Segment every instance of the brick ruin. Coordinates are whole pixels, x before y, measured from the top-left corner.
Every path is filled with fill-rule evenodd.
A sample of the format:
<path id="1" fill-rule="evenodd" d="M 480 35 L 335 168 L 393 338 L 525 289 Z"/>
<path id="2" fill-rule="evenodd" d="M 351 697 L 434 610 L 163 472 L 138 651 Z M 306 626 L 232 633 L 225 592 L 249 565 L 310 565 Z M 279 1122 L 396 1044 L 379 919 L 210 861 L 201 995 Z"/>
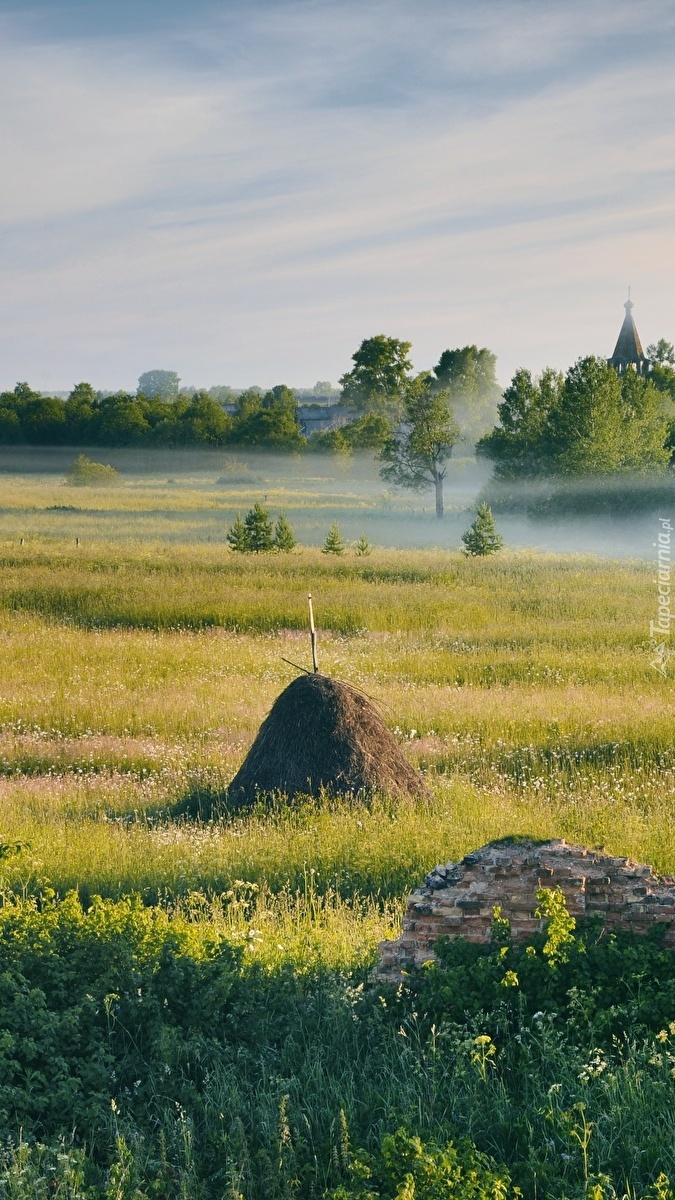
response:
<path id="1" fill-rule="evenodd" d="M 558 839 L 542 842 L 524 839 L 508 838 L 490 843 L 459 861 L 435 867 L 408 900 L 400 938 L 380 943 L 380 959 L 377 977 L 382 981 L 397 981 L 405 966 L 418 966 L 432 958 L 434 941 L 443 936 L 481 943 L 489 942 L 494 908 L 500 905 L 502 917 L 510 921 L 513 940 L 522 940 L 543 929 L 544 921 L 534 915 L 538 905 L 536 894 L 539 888 L 562 889 L 570 913 L 578 922 L 601 914 L 604 929 L 646 934 L 657 923 L 666 923 L 665 944 L 675 948 L 675 878 L 658 876 L 652 868 Z"/>

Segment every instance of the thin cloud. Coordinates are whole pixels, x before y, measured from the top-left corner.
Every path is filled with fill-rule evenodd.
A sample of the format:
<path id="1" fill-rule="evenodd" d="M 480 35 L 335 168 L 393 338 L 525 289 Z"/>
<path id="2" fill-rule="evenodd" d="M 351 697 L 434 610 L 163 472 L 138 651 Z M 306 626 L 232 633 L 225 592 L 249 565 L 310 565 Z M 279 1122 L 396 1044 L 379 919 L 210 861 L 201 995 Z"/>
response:
<path id="1" fill-rule="evenodd" d="M 5 387 L 19 377 L 58 388 L 86 375 L 100 386 L 131 385 L 149 362 L 176 361 L 184 378 L 235 383 L 338 377 L 361 337 L 380 330 L 414 337 L 417 365 L 428 366 L 446 345 L 475 340 L 498 351 L 503 379 L 518 365 L 560 364 L 613 340 L 626 282 L 634 284 L 645 340 L 672 332 L 672 205 L 675 140 L 669 115 L 675 98 L 671 67 L 674 13 L 666 3 L 561 3 L 452 4 L 326 3 L 204 5 L 192 10 L 177 4 L 160 28 L 119 9 L 113 33 L 70 14 L 67 30 L 6 18 L 0 72 L 4 172 L 0 192 L 6 308 L 0 328 L 0 381 Z"/>

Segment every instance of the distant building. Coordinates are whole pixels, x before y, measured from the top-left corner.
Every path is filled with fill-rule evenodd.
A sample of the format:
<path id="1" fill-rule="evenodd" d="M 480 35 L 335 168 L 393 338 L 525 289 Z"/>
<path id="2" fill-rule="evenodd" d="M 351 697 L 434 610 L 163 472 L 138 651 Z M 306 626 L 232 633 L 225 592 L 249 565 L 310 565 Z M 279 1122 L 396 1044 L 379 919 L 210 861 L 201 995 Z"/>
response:
<path id="1" fill-rule="evenodd" d="M 327 430 L 339 428 L 347 423 L 352 415 L 346 407 L 339 403 L 331 404 L 320 404 L 314 403 L 309 405 L 303 404 L 298 404 L 297 411 L 298 420 L 303 433 L 308 436 L 315 432 L 322 432 Z"/>
<path id="2" fill-rule="evenodd" d="M 633 304 L 629 297 L 624 306 L 626 313 L 612 357 L 608 359 L 608 364 L 614 368 L 619 374 L 623 374 L 629 366 L 633 366 L 639 375 L 648 373 L 649 364 L 644 354 L 639 335 L 632 314 Z"/>

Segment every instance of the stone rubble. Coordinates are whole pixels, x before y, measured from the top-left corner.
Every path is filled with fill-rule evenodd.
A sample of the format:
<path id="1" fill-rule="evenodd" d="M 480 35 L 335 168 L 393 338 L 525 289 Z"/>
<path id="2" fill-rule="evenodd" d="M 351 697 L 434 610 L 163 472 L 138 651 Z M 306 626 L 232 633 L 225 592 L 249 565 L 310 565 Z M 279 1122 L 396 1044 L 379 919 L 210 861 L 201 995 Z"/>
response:
<path id="1" fill-rule="evenodd" d="M 570 913 L 578 922 L 600 914 L 605 931 L 624 930 L 644 936 L 657 922 L 669 925 L 663 943 L 675 948 L 675 878 L 658 876 L 650 867 L 558 839 L 542 842 L 507 837 L 490 843 L 457 862 L 435 867 L 408 900 L 401 936 L 397 940 L 379 943 L 380 958 L 377 979 L 396 983 L 401 977 L 401 971 L 434 958 L 433 945 L 442 936 L 486 944 L 490 939 L 494 908 L 501 907 L 501 917 L 510 920 L 512 938 L 517 942 L 543 930 L 544 921 L 534 916 L 538 905 L 536 894 L 540 888 L 562 889 Z"/>

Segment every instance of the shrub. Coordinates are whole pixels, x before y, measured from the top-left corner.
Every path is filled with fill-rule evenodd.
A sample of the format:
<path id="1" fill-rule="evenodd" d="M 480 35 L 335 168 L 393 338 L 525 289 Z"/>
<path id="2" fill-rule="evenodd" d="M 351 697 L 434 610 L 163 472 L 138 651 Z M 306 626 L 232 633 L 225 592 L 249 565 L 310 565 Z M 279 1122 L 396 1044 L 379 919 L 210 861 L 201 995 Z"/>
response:
<path id="1" fill-rule="evenodd" d="M 116 486 L 123 482 L 119 473 L 113 466 L 92 461 L 85 454 L 79 454 L 67 472 L 65 483 L 70 486 Z"/>
<path id="2" fill-rule="evenodd" d="M 256 553 L 270 551 L 274 546 L 272 525 L 269 512 L 258 501 L 246 516 L 244 521 L 248 542 L 248 549 Z"/>
<path id="3" fill-rule="evenodd" d="M 274 537 L 274 545 L 277 550 L 284 552 L 290 552 L 297 544 L 293 529 L 284 513 L 280 513 L 275 526 Z"/>
<path id="4" fill-rule="evenodd" d="M 227 540 L 233 550 L 240 552 L 247 552 L 250 548 L 247 529 L 239 514 L 238 514 L 233 524 L 228 531 L 227 536 Z"/>
<path id="5" fill-rule="evenodd" d="M 343 539 L 337 522 L 333 522 L 326 537 L 322 550 L 323 553 L 328 554 L 343 555 L 345 548 L 345 544 Z"/>
<path id="6" fill-rule="evenodd" d="M 417 1136 L 411 1134 L 403 1127 L 396 1132 L 385 1136 L 376 1156 L 358 1153 L 349 1164 L 348 1171 L 352 1178 L 348 1187 L 341 1187 L 326 1193 L 326 1200 L 447 1200 L 507 1200 L 522 1194 L 518 1188 L 513 1188 L 507 1170 L 497 1168 L 489 1157 L 479 1152 L 467 1138 L 455 1144 L 449 1140 L 443 1147 L 432 1141 L 425 1143 Z"/>
<path id="7" fill-rule="evenodd" d="M 464 553 L 468 556 L 486 556 L 497 552 L 503 546 L 503 539 L 497 531 L 493 515 L 488 504 L 484 503 L 478 507 L 476 517 L 469 529 L 461 537 L 465 547 Z"/>

